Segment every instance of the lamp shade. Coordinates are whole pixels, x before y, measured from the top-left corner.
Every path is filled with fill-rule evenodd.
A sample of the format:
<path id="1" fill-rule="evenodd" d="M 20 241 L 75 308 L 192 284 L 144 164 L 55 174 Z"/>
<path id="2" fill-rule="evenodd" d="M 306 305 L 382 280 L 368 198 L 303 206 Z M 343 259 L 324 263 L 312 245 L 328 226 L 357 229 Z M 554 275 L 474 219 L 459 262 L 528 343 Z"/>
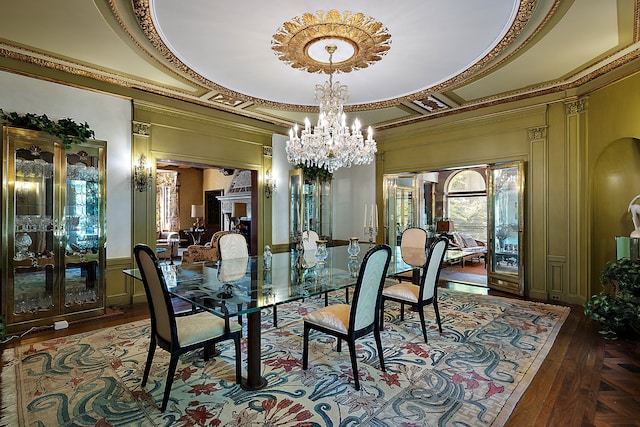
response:
<path id="1" fill-rule="evenodd" d="M 247 207 L 246 203 L 233 203 L 232 208 L 232 212 L 231 217 L 235 218 L 246 217 L 247 213 Z"/>
<path id="2" fill-rule="evenodd" d="M 204 205 L 191 205 L 191 217 L 195 218 L 199 218 L 204 217 Z"/>

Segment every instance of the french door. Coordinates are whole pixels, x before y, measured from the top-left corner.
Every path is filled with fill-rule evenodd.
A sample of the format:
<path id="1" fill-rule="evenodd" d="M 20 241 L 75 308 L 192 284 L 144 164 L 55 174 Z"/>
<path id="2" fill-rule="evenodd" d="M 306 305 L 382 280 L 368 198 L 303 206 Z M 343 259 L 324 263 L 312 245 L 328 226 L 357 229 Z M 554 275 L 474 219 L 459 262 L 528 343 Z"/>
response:
<path id="1" fill-rule="evenodd" d="M 523 160 L 505 163 L 488 165 L 488 245 L 488 284 L 490 288 L 520 295 L 524 294 L 524 203 L 524 195 L 525 185 Z"/>

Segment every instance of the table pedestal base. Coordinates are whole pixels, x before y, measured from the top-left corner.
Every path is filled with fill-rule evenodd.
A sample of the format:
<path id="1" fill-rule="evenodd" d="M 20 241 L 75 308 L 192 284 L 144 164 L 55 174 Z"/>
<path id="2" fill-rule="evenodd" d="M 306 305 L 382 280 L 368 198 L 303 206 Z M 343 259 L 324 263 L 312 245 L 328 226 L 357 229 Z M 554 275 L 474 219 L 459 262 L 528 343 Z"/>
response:
<path id="1" fill-rule="evenodd" d="M 257 382 L 257 384 L 251 384 L 249 383 L 248 379 L 243 377 L 241 383 L 241 387 L 243 390 L 252 391 L 259 390 L 263 388 L 267 385 L 267 381 L 264 377 L 260 376 L 259 376 L 256 381 L 252 381 L 252 382 Z"/>

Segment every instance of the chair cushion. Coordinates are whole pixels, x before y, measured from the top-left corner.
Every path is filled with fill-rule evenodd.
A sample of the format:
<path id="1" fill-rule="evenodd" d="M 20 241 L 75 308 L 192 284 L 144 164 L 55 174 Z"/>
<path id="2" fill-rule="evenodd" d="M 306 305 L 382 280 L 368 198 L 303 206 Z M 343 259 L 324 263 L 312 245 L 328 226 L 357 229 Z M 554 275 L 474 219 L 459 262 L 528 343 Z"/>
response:
<path id="1" fill-rule="evenodd" d="M 346 334 L 348 330 L 351 306 L 347 304 L 335 304 L 319 309 L 304 316 L 304 320 L 315 325 Z"/>
<path id="2" fill-rule="evenodd" d="M 178 341 L 180 346 L 184 347 L 224 335 L 224 328 L 225 324 L 224 319 L 209 312 L 201 312 L 196 314 L 185 316 L 180 316 L 175 318 L 176 322 Z M 229 323 L 231 332 L 235 332 L 241 330 L 240 324 L 230 321 Z"/>
<path id="3" fill-rule="evenodd" d="M 407 301 L 409 302 L 416 303 L 418 302 L 420 286 L 416 285 L 407 283 L 402 283 L 400 284 L 394 285 L 383 289 L 383 296 L 386 296 Z"/>

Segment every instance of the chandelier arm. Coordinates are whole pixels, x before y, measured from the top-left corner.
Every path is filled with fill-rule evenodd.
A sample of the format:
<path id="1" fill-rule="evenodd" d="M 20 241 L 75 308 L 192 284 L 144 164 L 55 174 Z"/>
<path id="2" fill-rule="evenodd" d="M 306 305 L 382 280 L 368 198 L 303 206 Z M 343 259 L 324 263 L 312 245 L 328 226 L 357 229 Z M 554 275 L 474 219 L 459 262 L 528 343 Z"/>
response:
<path id="1" fill-rule="evenodd" d="M 337 47 L 333 45 L 328 45 L 324 47 L 329 54 L 329 80 L 323 85 L 315 85 L 315 99 L 319 104 L 319 113 L 317 125 L 312 129 L 309 121 L 305 118 L 305 126 L 299 138 L 297 124 L 290 132 L 290 138 L 287 142 L 285 148 L 288 162 L 294 164 L 302 164 L 323 168 L 332 173 L 339 168 L 372 163 L 377 148 L 376 144 L 370 127 L 366 142 L 362 134 L 359 121 L 355 120 L 351 130 L 346 124 L 346 116 L 343 111 L 343 106 L 348 100 L 348 90 L 346 85 L 342 85 L 338 82 L 333 83 L 333 66 L 332 57 Z"/>

